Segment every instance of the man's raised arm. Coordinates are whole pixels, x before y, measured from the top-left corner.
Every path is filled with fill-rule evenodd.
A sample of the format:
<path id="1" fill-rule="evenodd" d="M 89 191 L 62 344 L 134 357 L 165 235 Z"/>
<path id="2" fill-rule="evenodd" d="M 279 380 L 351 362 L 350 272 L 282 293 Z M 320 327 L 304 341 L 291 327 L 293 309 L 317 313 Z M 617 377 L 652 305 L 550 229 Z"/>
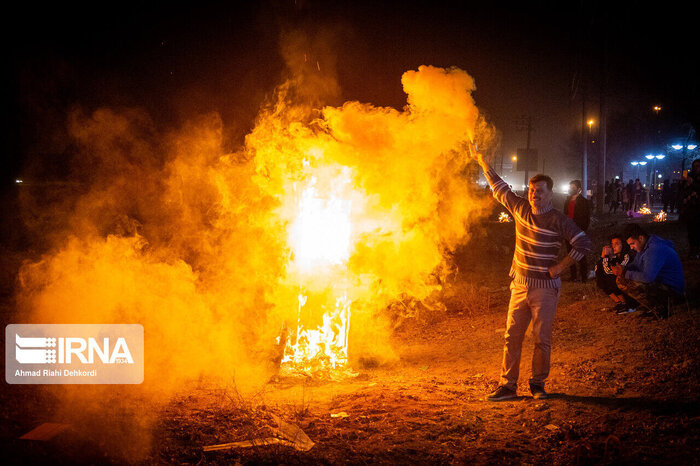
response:
<path id="1" fill-rule="evenodd" d="M 483 158 L 483 155 L 478 151 L 473 143 L 468 144 L 470 157 L 478 163 L 483 171 L 486 178 L 493 192 L 494 198 L 512 212 L 514 207 L 518 204 L 523 202 L 527 203 L 527 200 L 517 195 L 511 190 L 509 186 L 488 164 Z"/>

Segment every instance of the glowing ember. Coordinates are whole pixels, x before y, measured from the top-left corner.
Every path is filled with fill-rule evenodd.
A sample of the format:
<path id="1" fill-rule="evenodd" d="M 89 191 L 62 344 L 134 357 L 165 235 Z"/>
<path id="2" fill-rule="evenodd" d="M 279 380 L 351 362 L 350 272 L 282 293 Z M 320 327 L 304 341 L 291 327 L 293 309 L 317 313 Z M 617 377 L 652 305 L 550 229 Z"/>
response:
<path id="1" fill-rule="evenodd" d="M 657 222 L 665 222 L 667 218 L 667 216 L 666 212 L 662 211 L 661 211 L 654 217 L 654 221 Z"/>
<path id="2" fill-rule="evenodd" d="M 505 223 L 512 222 L 512 219 L 509 214 L 505 212 L 501 212 L 499 215 L 498 220 L 500 223 Z"/>
<path id="3" fill-rule="evenodd" d="M 650 209 L 645 205 L 643 205 L 638 211 L 638 213 L 642 214 L 647 215 L 652 213 Z"/>

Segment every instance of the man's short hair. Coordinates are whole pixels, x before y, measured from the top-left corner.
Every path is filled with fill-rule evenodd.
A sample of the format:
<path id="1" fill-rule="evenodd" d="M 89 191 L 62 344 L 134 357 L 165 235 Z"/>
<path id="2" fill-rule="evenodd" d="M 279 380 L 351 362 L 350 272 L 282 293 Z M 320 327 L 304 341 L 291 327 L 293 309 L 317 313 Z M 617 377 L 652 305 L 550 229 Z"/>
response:
<path id="1" fill-rule="evenodd" d="M 575 185 L 577 189 L 582 189 L 582 184 L 580 180 L 577 179 L 575 180 L 570 181 L 569 185 Z"/>
<path id="2" fill-rule="evenodd" d="M 631 223 L 625 228 L 624 233 L 624 239 L 634 238 L 636 239 L 641 236 L 648 238 L 649 236 L 648 232 L 642 228 L 639 224 Z"/>
<path id="3" fill-rule="evenodd" d="M 552 191 L 553 187 L 553 182 L 552 178 L 546 175 L 542 174 L 537 174 L 529 179 L 529 184 L 535 184 L 542 181 L 545 181 L 548 189 L 550 191 Z"/>

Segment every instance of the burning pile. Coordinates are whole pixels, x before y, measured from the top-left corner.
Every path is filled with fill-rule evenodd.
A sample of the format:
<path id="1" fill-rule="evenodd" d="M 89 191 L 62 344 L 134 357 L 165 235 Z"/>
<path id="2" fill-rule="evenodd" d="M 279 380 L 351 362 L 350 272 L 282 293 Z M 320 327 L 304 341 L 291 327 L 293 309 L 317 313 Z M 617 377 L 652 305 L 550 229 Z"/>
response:
<path id="1" fill-rule="evenodd" d="M 667 215 L 665 211 L 661 211 L 654 217 L 654 221 L 657 222 L 665 222 L 667 219 Z"/>
<path id="2" fill-rule="evenodd" d="M 639 214 L 648 215 L 652 213 L 650 209 L 644 204 L 638 211 Z"/>
<path id="3" fill-rule="evenodd" d="M 146 381 L 173 386 L 203 373 L 250 382 L 267 380 L 271 370 L 308 373 L 340 370 L 359 358 L 387 361 L 394 357 L 388 342 L 390 323 L 384 312 L 397 299 L 425 300 L 440 289 L 440 278 L 449 271 L 448 253 L 468 238 L 470 224 L 485 212 L 490 200 L 476 195 L 466 177 L 468 160 L 463 144 L 473 137 L 485 148 L 494 133 L 481 119 L 472 98 L 475 83 L 465 71 L 424 66 L 404 74 L 401 80 L 409 102 L 403 111 L 355 102 L 319 110 L 308 91 L 319 87 L 316 66 L 298 72 L 278 89 L 276 102 L 263 110 L 241 149 L 233 154 L 224 149 L 223 125 L 218 116 L 198 117 L 171 134 L 157 135 L 143 112 L 100 109 L 91 114 L 76 112 L 70 119 L 71 136 L 82 155 L 89 189 L 65 208 L 65 233 L 54 232 L 56 246 L 37 262 L 23 267 L 20 302 L 27 322 L 62 323 L 143 323 L 146 334 Z M 309 67 L 305 60 L 289 60 L 290 66 Z"/>

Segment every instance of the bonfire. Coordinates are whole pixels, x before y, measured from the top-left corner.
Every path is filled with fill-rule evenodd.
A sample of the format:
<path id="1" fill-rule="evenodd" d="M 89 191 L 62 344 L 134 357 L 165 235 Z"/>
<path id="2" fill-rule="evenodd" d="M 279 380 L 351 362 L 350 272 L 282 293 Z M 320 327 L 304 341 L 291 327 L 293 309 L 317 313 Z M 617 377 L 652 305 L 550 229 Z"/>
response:
<path id="1" fill-rule="evenodd" d="M 662 211 L 661 211 L 654 217 L 654 221 L 657 222 L 664 222 L 667 220 L 667 216 L 666 212 Z"/>

